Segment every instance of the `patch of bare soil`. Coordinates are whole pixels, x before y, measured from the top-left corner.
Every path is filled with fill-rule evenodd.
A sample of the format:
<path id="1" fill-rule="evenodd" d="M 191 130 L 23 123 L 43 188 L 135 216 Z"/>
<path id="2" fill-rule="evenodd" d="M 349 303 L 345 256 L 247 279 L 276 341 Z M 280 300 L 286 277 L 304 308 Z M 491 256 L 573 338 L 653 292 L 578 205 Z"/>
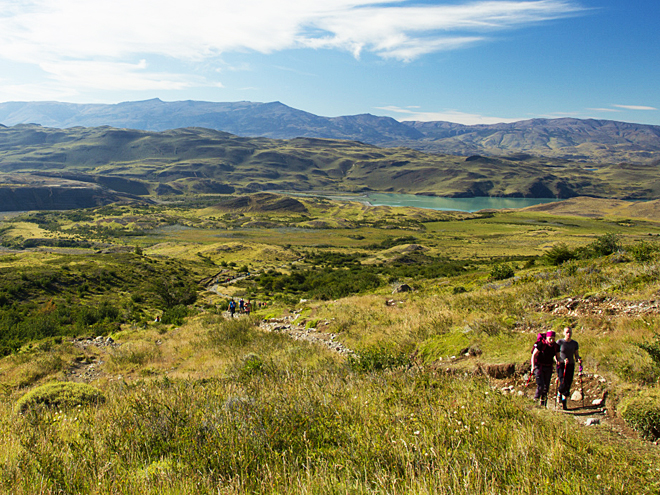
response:
<path id="1" fill-rule="evenodd" d="M 105 358 L 109 349 L 121 346 L 110 337 L 98 337 L 96 338 L 86 338 L 74 339 L 71 343 L 77 348 L 84 352 L 83 355 L 77 357 L 69 368 L 64 372 L 70 381 L 88 383 L 105 376 L 105 372 L 101 369 Z"/>

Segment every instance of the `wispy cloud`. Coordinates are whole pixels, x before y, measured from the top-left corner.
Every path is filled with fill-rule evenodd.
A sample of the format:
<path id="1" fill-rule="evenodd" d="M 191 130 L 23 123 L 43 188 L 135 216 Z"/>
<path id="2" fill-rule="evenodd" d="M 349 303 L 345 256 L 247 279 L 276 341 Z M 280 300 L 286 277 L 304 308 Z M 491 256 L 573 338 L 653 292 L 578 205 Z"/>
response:
<path id="1" fill-rule="evenodd" d="M 587 110 L 591 111 L 602 112 L 617 113 L 621 112 L 621 110 L 613 108 L 587 108 Z"/>
<path id="2" fill-rule="evenodd" d="M 135 64 L 112 62 L 78 61 L 70 61 L 54 63 L 50 62 L 41 64 L 42 69 L 48 73 L 52 79 L 64 85 L 80 85 L 105 90 L 147 90 L 151 89 L 170 90 L 184 89 L 200 83 L 195 77 L 146 71 L 148 65 L 144 59 Z"/>
<path id="3" fill-rule="evenodd" d="M 410 61 L 433 52 L 463 48 L 492 39 L 499 32 L 578 14 L 584 10 L 575 0 L 508 0 L 441 2 L 431 4 L 397 0 L 326 0 L 319 2 L 304 0 L 189 0 L 183 4 L 178 0 L 117 0 L 111 1 L 67 0 L 0 0 L 0 59 L 37 66 L 59 84 L 69 84 L 79 88 L 119 87 L 125 84 L 127 88 L 169 88 L 205 84 L 202 79 L 154 72 L 137 61 L 157 56 L 188 62 L 200 62 L 217 59 L 224 53 L 251 51 L 267 54 L 286 49 L 309 48 L 342 50 L 359 57 L 365 53 L 372 53 L 384 59 Z"/>
<path id="4" fill-rule="evenodd" d="M 519 118 L 512 119 L 508 118 L 493 117 L 467 113 L 454 110 L 447 110 L 439 112 L 424 112 L 413 110 L 409 107 L 403 108 L 395 106 L 387 106 L 385 107 L 378 107 L 378 110 L 385 111 L 399 120 L 406 121 L 422 121 L 426 122 L 441 121 L 456 123 L 467 125 L 488 124 L 515 122 L 523 119 Z"/>
<path id="5" fill-rule="evenodd" d="M 629 110 L 651 111 L 657 110 L 657 108 L 649 106 L 631 105 L 620 105 L 616 104 L 618 105 L 613 105 L 614 107 Z"/>

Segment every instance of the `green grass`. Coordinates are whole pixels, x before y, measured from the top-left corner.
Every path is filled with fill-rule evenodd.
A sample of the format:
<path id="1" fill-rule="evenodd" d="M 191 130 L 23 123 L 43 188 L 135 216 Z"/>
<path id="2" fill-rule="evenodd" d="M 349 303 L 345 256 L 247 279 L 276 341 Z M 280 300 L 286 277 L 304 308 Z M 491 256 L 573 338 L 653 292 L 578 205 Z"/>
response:
<path id="1" fill-rule="evenodd" d="M 94 335 L 99 320 L 61 322 L 47 338 L 25 335 L 21 347 L 0 361 L 0 491 L 8 493 L 408 493 L 657 493 L 660 458 L 652 446 L 637 438 L 618 438 L 607 425 L 587 430 L 570 417 L 535 408 L 527 398 L 502 394 L 476 372 L 490 364 L 525 364 L 538 330 L 573 325 L 587 372 L 605 377 L 612 416 L 632 395 L 657 390 L 657 367 L 643 345 L 652 345 L 660 331 L 660 315 L 631 316 L 624 313 L 567 315 L 541 312 L 538 303 L 593 295 L 631 302 L 656 300 L 660 270 L 656 238 L 641 234 L 654 226 L 624 227 L 597 220 L 524 213 L 503 213 L 423 224 L 422 230 L 402 230 L 401 218 L 392 219 L 391 229 L 373 226 L 392 212 L 367 213 L 354 204 L 345 209 L 374 217 L 351 229 L 245 228 L 215 230 L 206 222 L 220 222 L 217 211 L 162 206 L 144 211 L 125 206 L 48 216 L 60 236 L 72 222 L 144 216 L 174 219 L 181 228 L 158 228 L 139 238 L 144 255 L 137 255 L 131 242 L 123 253 L 67 252 L 51 246 L 48 253 L 14 250 L 0 256 L 0 291 L 10 295 L 0 309 L 28 320 L 68 309 L 72 315 L 99 308 L 103 300 L 118 310 L 110 332 L 119 346 L 82 348 L 69 341 L 72 334 Z M 44 408 L 19 414 L 14 410 L 20 398 L 44 383 L 71 379 L 70 370 L 93 363 L 99 373 L 93 383 L 107 399 L 101 404 L 61 411 Z M 231 263 L 259 273 L 245 282 L 220 285 L 220 293 L 254 293 L 258 300 L 269 300 L 269 307 L 252 319 L 225 320 L 216 308 L 226 297 L 200 289 L 181 306 L 192 285 L 224 270 L 237 274 Z M 352 360 L 280 332 L 265 333 L 256 326 L 261 318 L 285 315 L 297 312 L 303 325 L 318 327 L 358 353 Z M 566 242 L 572 251 L 608 233 L 617 234 L 623 250 L 606 256 L 593 255 L 554 267 L 542 255 L 553 242 Z M 375 287 L 358 287 L 328 299 L 303 286 L 316 280 L 332 288 L 370 273 L 380 278 Z M 188 314 L 172 324 L 152 323 L 168 306 Z M 516 276 L 498 281 L 491 276 L 496 263 L 510 264 Z M 535 236 L 540 220 L 553 225 L 553 237 Z M 323 219 L 338 207 L 331 202 L 309 216 Z M 415 292 L 392 294 L 393 283 L 411 283 Z M 428 249 L 397 258 L 412 243 Z M 461 349 L 479 348 L 477 356 L 459 356 Z M 116 248 L 127 241 L 122 237 L 112 239 Z M 12 239 L 12 228 L 0 234 Z"/>
<path id="2" fill-rule="evenodd" d="M 531 409 L 523 400 L 503 397 L 478 380 L 428 372 L 394 370 L 374 374 L 352 373 L 331 363 L 298 374 L 300 363 L 295 360 L 274 361 L 266 354 L 269 365 L 250 372 L 235 368 L 228 380 L 135 382 L 106 390 L 108 400 L 104 405 L 70 413 L 48 412 L 3 420 L 6 442 L 1 482 L 4 488 L 26 493 L 41 485 L 48 490 L 84 493 L 182 492 L 194 488 L 197 493 L 291 492 L 488 493 L 555 493 L 567 490 L 577 493 L 653 493 L 658 489 L 656 469 L 659 460 L 618 445 L 606 445 L 587 431 L 577 430 L 570 419 Z"/>

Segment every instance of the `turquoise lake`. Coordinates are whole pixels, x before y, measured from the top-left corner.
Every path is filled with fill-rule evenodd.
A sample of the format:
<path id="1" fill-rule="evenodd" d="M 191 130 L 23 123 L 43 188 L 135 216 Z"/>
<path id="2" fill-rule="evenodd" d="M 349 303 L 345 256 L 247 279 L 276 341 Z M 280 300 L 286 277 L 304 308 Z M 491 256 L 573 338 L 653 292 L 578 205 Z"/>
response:
<path id="1" fill-rule="evenodd" d="M 520 208 L 559 201 L 559 199 L 545 198 L 513 198 L 491 197 L 457 198 L 452 198 L 425 196 L 406 194 L 371 193 L 366 195 L 365 200 L 375 206 L 383 205 L 388 206 L 406 206 L 439 210 L 446 210 L 472 212 L 485 209 L 493 209 Z"/>

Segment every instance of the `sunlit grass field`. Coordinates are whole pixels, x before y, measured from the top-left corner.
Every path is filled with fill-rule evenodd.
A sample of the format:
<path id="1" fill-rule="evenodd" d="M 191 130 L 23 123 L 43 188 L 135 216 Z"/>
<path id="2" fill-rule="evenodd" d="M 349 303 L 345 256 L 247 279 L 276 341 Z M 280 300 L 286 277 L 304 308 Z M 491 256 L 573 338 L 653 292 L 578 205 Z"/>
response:
<path id="1" fill-rule="evenodd" d="M 50 212 L 32 222 L 29 217 L 2 222 L 0 264 L 3 319 L 80 313 L 69 325 L 44 329 L 70 328 L 71 334 L 43 334 L 0 359 L 0 485 L 4 493 L 435 493 L 457 494 L 659 493 L 659 448 L 623 422 L 617 408 L 625 399 L 657 389 L 660 369 L 641 345 L 660 335 L 660 314 L 640 311 L 660 298 L 660 225 L 647 218 L 558 216 L 534 211 L 452 214 L 329 203 L 310 203 L 305 220 L 298 214 L 164 206 L 150 208 L 121 206 L 78 212 Z M 540 408 L 526 395 L 501 393 L 502 382 L 483 373 L 489 365 L 510 363 L 522 368 L 539 331 L 574 326 L 587 373 L 601 377 L 597 393 L 608 392 L 601 426 L 584 427 L 584 417 Z M 16 403 L 28 392 L 50 382 L 86 382 L 100 390 L 105 399 L 69 407 L 36 406 L 19 413 Z M 299 274 L 325 271 L 359 279 L 375 276 L 379 285 L 335 298 L 315 298 L 288 285 Z M 263 319 L 299 316 L 292 324 L 330 335 L 355 353 L 348 356 L 258 325 Z M 590 254 L 554 265 L 545 254 L 556 245 L 582 249 L 603 238 L 617 240 L 617 250 L 607 255 Z M 163 295 L 162 289 L 198 283 L 196 300 L 186 303 L 186 317 L 175 323 L 154 322 L 186 294 Z M 250 317 L 227 320 L 223 294 L 269 302 Z M 593 296 L 604 302 L 594 312 L 558 313 L 543 310 L 540 304 L 572 298 L 583 304 Z M 70 239 L 80 235 L 89 247 L 39 244 L 21 249 L 19 244 L 31 239 Z M 349 228 L 315 228 L 300 226 L 315 221 L 335 221 L 339 212 L 356 223 Z M 239 276 L 243 264 L 253 273 L 244 280 L 212 286 L 215 275 Z M 446 275 L 424 276 L 425 269 L 447 263 Z M 507 264 L 513 275 L 498 280 L 493 267 Z M 99 336 L 94 345 L 74 338 Z M 413 291 L 392 293 L 405 282 Z M 259 276 L 272 273 L 272 288 Z M 510 379 L 520 389 L 522 373 Z M 250 222 L 271 222 L 260 228 Z M 138 226 L 141 235 L 127 235 Z"/>

